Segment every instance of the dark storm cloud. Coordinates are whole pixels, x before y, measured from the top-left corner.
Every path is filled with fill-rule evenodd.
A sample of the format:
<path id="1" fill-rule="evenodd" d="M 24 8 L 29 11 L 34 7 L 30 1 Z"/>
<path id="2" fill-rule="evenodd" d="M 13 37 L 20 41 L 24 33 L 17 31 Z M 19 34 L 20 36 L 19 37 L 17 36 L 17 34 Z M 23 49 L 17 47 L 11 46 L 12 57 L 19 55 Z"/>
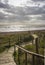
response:
<path id="1" fill-rule="evenodd" d="M 26 21 L 30 20 L 30 17 L 26 16 L 23 12 L 21 13 L 17 12 L 19 13 L 13 13 L 13 15 L 4 15 L 8 17 L 4 18 L 9 21 Z"/>
<path id="2" fill-rule="evenodd" d="M 5 14 L 4 14 L 0 12 L 0 19 L 4 19 L 5 18 Z"/>
<path id="3" fill-rule="evenodd" d="M 17 15 L 15 16 L 9 16 L 9 18 L 8 19 L 12 21 L 27 21 L 31 19 L 27 16 L 23 16 Z"/>
<path id="4" fill-rule="evenodd" d="M 26 9 L 22 7 L 14 7 L 16 8 L 13 7 L 9 8 L 9 9 L 5 7 L 3 11 L 13 14 L 13 15 L 10 16 L 10 15 L 5 15 L 4 18 L 5 19 L 11 21 L 9 20 L 16 21 L 22 21 L 29 20 L 31 19 L 27 16 L 26 15 L 24 10 Z M 8 17 L 5 18 L 5 16 L 6 16 Z"/>
<path id="5" fill-rule="evenodd" d="M 10 9 L 7 9 L 3 10 L 9 13 L 11 13 L 17 15 L 26 15 L 24 10 L 26 10 L 25 7 L 15 7 L 14 9 L 13 5 Z"/>
<path id="6" fill-rule="evenodd" d="M 45 14 L 45 9 L 42 7 L 27 7 L 26 11 L 27 15 L 36 15 L 41 14 Z"/>
<path id="7" fill-rule="evenodd" d="M 3 4 L 5 3 L 0 2 L 0 8 L 4 8 L 9 9 L 11 7 L 7 4 Z"/>
<path id="8" fill-rule="evenodd" d="M 10 13 L 17 15 L 23 16 L 27 15 L 25 16 L 30 15 L 34 15 L 45 14 L 45 6 L 41 7 L 17 7 L 9 9 L 4 10 L 9 13 Z"/>
<path id="9" fill-rule="evenodd" d="M 14 7 L 14 6 L 8 4 L 8 0 L 4 0 L 5 4 L 1 2 L 0 2 L 0 9 L 3 9 L 4 12 L 7 12 L 8 14 L 5 14 L 5 13 L 0 13 L 0 22 L 3 19 L 3 20 L 8 20 L 8 21 L 28 21 L 32 19 L 32 17 L 28 17 L 32 15 L 42 15 L 42 17 L 38 17 L 37 19 L 39 18 L 41 20 L 42 19 L 42 20 L 45 20 L 45 16 L 43 16 L 43 14 L 45 15 L 45 5 L 41 7 L 38 6 L 37 7 L 35 6 L 35 7 L 25 6 L 25 7 Z M 37 1 L 37 0 L 33 0 L 33 1 Z M 42 0 L 40 0 L 41 2 Z M 38 0 L 39 1 L 39 0 Z M 44 0 L 43 1 L 44 1 Z M 11 14 L 11 15 L 10 15 Z"/>
<path id="10" fill-rule="evenodd" d="M 1 12 L 0 13 L 0 20 L 9 20 L 6 18 L 10 16 Z"/>

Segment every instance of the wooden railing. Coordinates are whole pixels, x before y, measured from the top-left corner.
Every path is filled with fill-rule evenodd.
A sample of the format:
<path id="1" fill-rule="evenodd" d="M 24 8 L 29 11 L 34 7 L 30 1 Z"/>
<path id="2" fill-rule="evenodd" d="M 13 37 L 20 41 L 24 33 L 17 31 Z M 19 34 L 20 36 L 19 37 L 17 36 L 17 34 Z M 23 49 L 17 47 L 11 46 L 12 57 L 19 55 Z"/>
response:
<path id="1" fill-rule="evenodd" d="M 30 55 L 32 55 L 32 64 L 31 65 L 44 65 L 45 56 L 33 52 L 31 52 L 27 50 L 20 46 L 19 45 L 14 45 L 14 52 L 16 52 L 16 47 L 18 49 L 18 61 L 17 62 L 19 63 L 17 65 L 22 65 L 22 64 L 20 64 L 20 62 L 21 60 L 20 60 L 20 49 L 21 51 L 24 51 L 24 54 L 25 54 L 25 65 L 28 65 L 28 60 L 27 57 L 29 53 Z M 36 64 L 35 64 L 35 57 L 37 58 L 37 61 Z M 43 64 L 41 60 L 43 60 Z M 41 61 L 41 62 L 40 61 Z M 29 65 L 30 65 L 30 64 Z"/>

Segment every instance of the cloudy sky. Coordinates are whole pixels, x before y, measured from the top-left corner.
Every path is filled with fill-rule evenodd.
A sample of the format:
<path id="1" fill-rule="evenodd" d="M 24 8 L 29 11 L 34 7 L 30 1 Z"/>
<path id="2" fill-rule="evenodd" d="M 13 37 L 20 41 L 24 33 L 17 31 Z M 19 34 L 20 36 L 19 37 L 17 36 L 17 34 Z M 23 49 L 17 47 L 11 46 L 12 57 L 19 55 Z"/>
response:
<path id="1" fill-rule="evenodd" d="M 26 24 L 34 23 L 32 24 L 36 23 L 34 24 L 40 24 L 45 25 L 45 0 L 0 0 L 0 24 L 3 23 L 3 24 L 6 23 L 14 23 L 12 24 L 17 23 L 17 24 L 20 23 L 18 24 L 22 23 L 20 24 L 28 23 Z"/>

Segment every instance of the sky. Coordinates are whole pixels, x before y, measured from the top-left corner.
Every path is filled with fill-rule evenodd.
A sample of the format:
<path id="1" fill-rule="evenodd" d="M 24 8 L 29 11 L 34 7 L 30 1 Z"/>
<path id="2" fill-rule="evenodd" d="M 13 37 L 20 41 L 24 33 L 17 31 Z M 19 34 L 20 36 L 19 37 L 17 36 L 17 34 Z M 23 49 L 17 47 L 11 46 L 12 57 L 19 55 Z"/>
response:
<path id="1" fill-rule="evenodd" d="M 12 24 L 16 23 L 14 24 L 38 24 L 45 25 L 45 0 L 0 0 L 0 25 L 1 23 L 3 24 L 7 23 L 6 24 L 8 23 L 9 24 L 13 23 Z"/>

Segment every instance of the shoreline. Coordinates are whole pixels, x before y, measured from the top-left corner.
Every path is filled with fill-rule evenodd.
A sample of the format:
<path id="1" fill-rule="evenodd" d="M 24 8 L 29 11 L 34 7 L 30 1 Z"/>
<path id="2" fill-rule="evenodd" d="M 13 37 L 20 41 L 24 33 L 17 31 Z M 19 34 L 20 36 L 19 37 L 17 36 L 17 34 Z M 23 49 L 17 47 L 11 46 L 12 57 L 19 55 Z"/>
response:
<path id="1" fill-rule="evenodd" d="M 29 30 L 27 31 L 17 31 L 5 32 L 0 32 L 1 36 L 3 34 L 7 35 L 16 34 L 20 33 L 18 34 L 23 33 L 29 33 L 27 32 L 32 33 L 38 32 L 39 33 L 40 32 L 45 33 L 45 30 L 30 30 L 32 31 Z"/>

